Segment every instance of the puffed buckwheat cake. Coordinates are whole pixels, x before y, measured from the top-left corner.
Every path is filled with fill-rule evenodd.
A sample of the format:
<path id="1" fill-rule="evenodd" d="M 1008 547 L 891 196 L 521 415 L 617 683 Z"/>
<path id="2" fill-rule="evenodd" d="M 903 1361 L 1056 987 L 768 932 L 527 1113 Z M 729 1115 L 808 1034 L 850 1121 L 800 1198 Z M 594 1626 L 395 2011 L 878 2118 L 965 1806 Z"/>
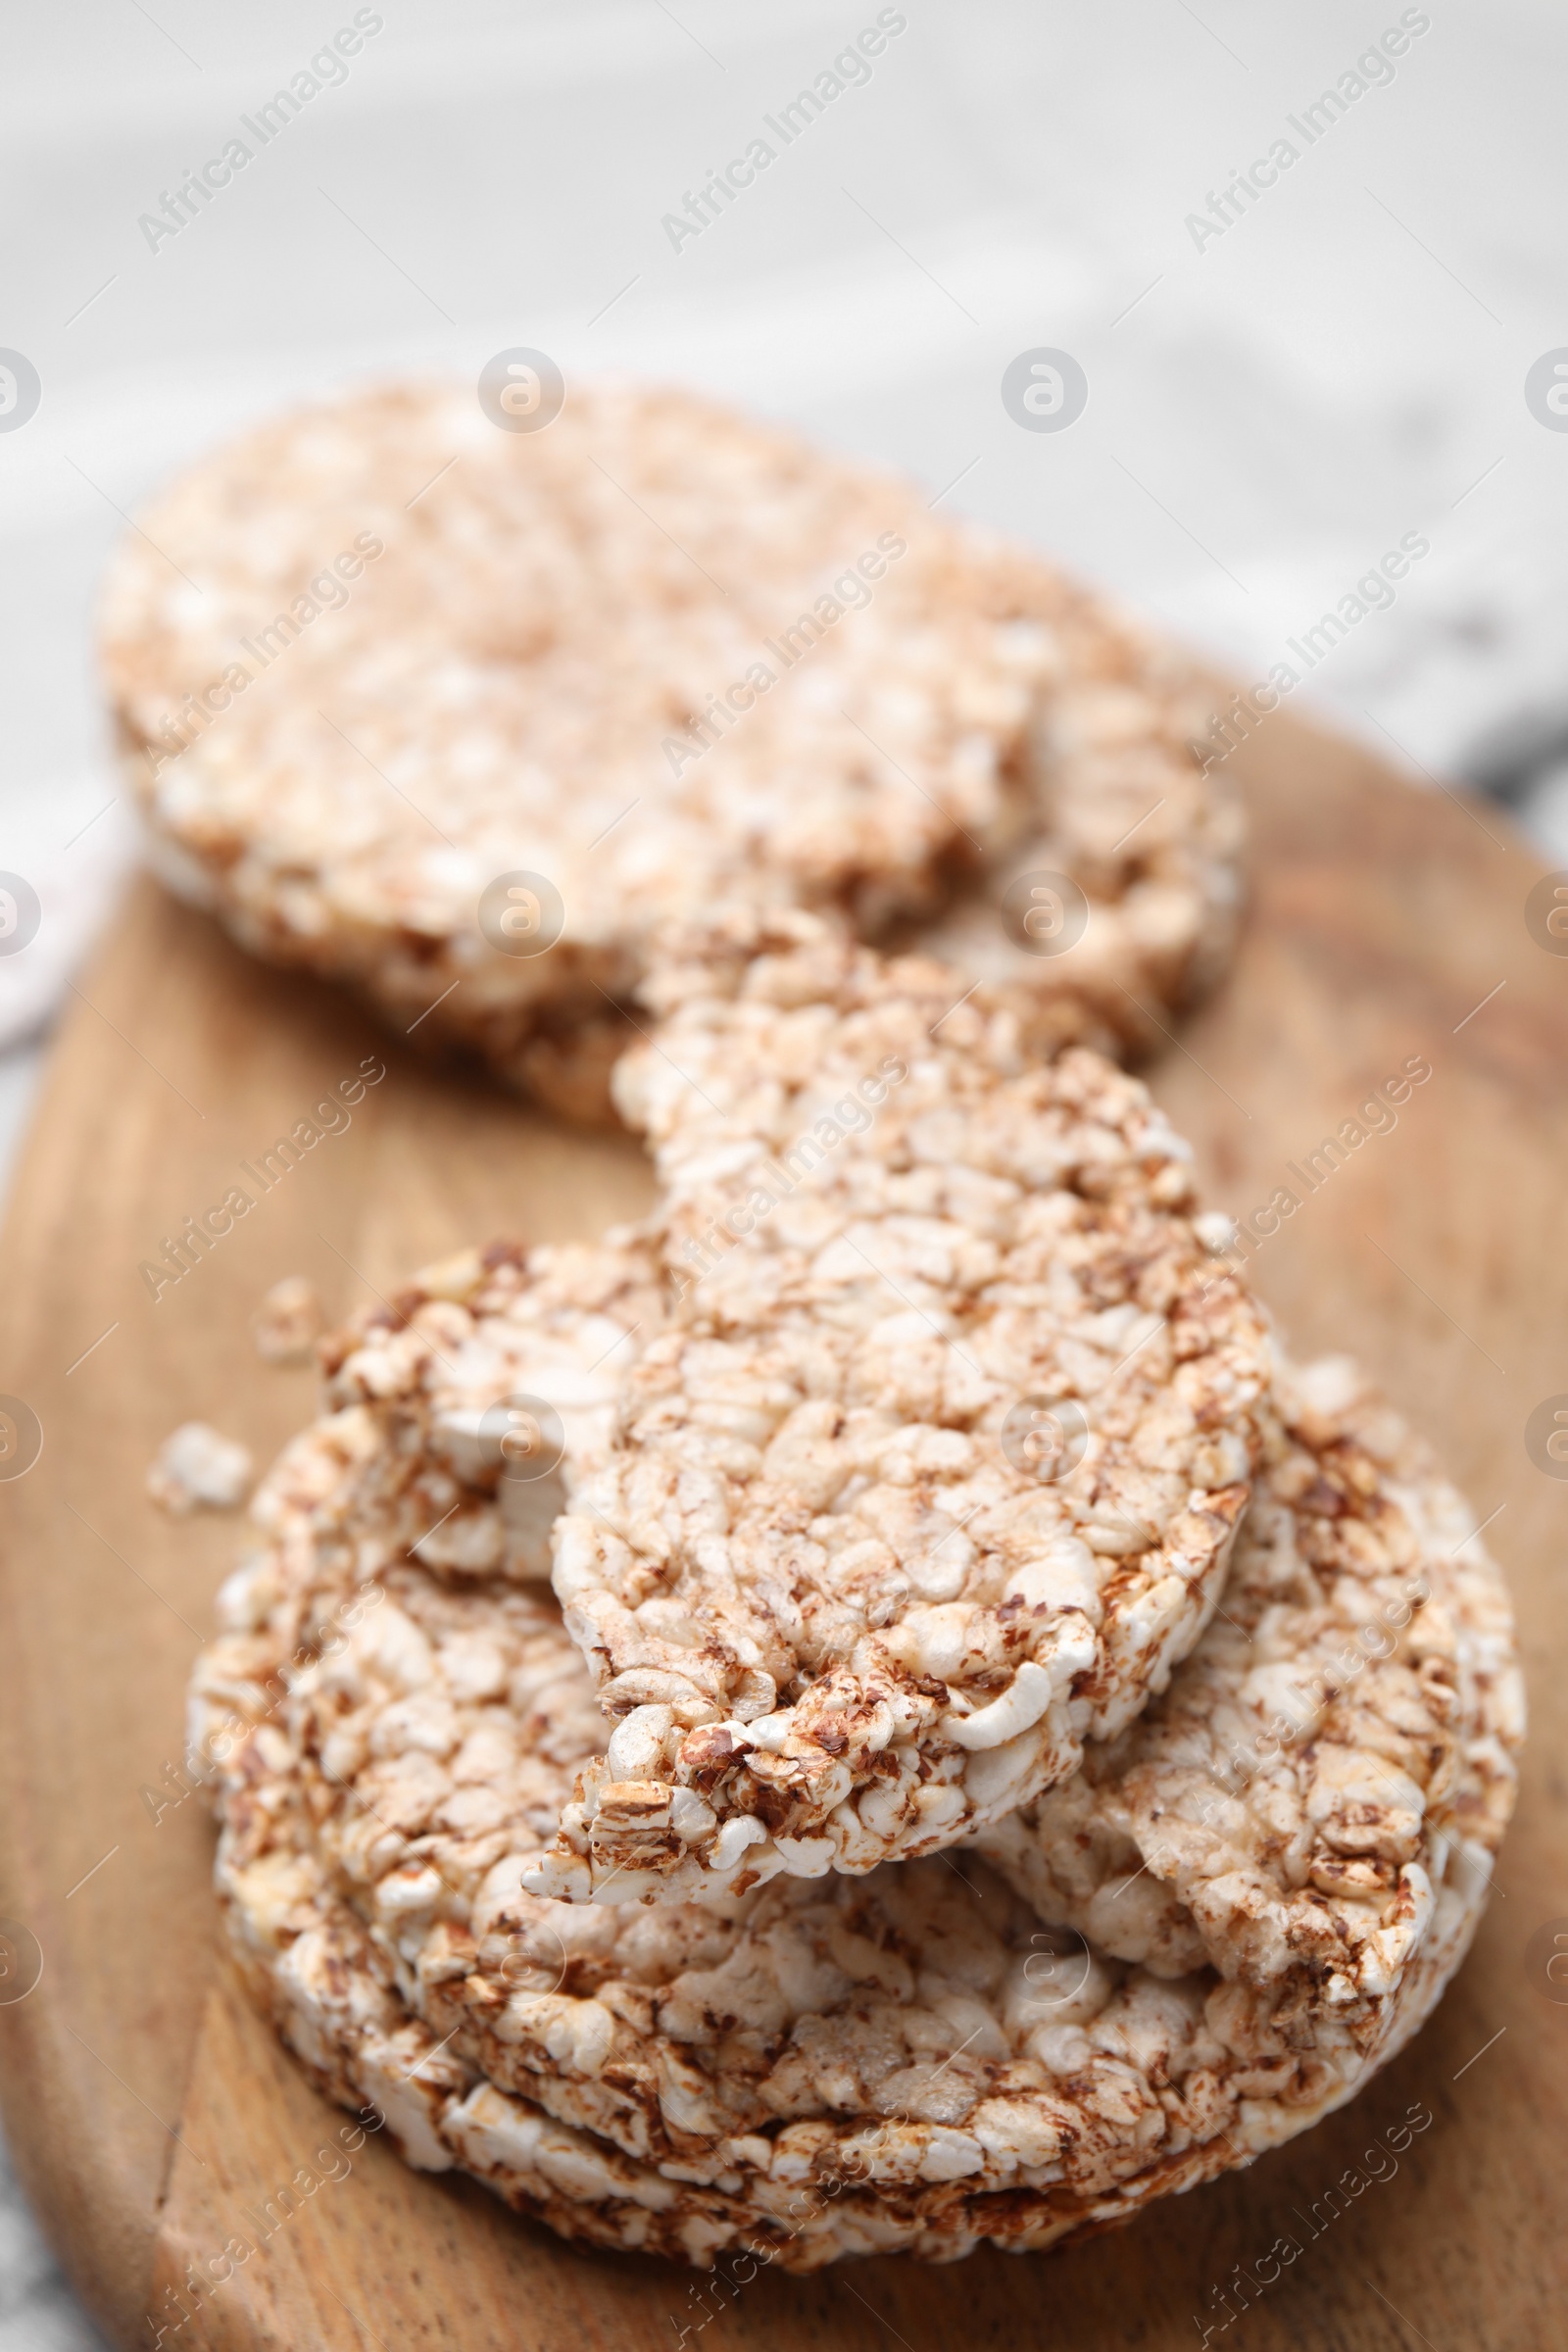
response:
<path id="1" fill-rule="evenodd" d="M 213 905 L 249 948 L 359 984 L 405 1027 L 479 1049 L 509 1078 L 602 1095 L 605 1063 L 656 924 L 740 889 L 787 901 L 853 904 L 864 923 L 931 903 L 937 861 L 1016 831 L 1029 719 L 1053 648 L 1029 615 L 1030 562 L 933 515 L 910 487 L 827 458 L 789 436 L 674 390 L 573 383 L 562 413 L 541 431 L 501 430 L 466 385 L 406 383 L 373 387 L 263 426 L 201 463 L 157 501 L 118 554 L 104 604 L 104 657 L 130 772 L 175 885 Z M 530 892 L 481 926 L 479 901 L 502 877 Z"/>
<path id="2" fill-rule="evenodd" d="M 373 2104 L 411 2164 L 470 2172 L 563 2234 L 709 2265 L 738 2257 L 807 2272 L 839 2256 L 903 2250 L 949 2259 L 986 2241 L 1021 2251 L 1107 2226 L 1290 2138 L 1350 2095 L 1420 2025 L 1469 1945 L 1511 1797 L 1519 1711 L 1504 1601 L 1483 1553 L 1446 1556 L 1448 1491 L 1410 1464 L 1403 1433 L 1392 1432 L 1396 1472 L 1365 1474 L 1390 1427 L 1357 1410 L 1359 1454 L 1331 1458 L 1348 1416 L 1334 1402 L 1286 1406 L 1292 1440 L 1268 1444 L 1275 1472 L 1301 1446 L 1363 1497 L 1355 1524 L 1372 1525 L 1377 1478 L 1423 1512 L 1413 1556 L 1431 1590 L 1409 1603 L 1436 1638 L 1414 1647 L 1443 1759 L 1420 1936 L 1381 2002 L 1298 2001 L 1285 1985 L 1223 1977 L 1175 1894 L 1139 1959 L 1047 1923 L 970 1851 L 811 1883 L 790 1878 L 704 1903 L 608 1909 L 536 1900 L 520 1885 L 580 1759 L 603 1735 L 585 1673 L 545 1593 L 490 1573 L 460 1584 L 388 1551 L 372 1526 L 368 1578 L 345 1586 L 338 1546 L 359 1516 L 357 1480 L 325 1422 L 294 1444 L 263 1491 L 264 1552 L 226 1587 L 201 1712 L 221 1703 L 219 1884 L 231 1942 L 256 1996 L 323 2087 L 352 2107 Z M 1215 1694 L 1246 1690 L 1222 1617 L 1175 1673 L 1166 1717 L 1202 1723 Z M 1317 1633 L 1286 1603 L 1264 1671 L 1304 1688 L 1317 1671 Z M 1302 1506 L 1300 1485 L 1288 1506 L 1274 1499 L 1238 1606 L 1262 1630 L 1250 1592 L 1282 1575 L 1276 1511 Z M 1411 1725 L 1409 1692 L 1380 1682 L 1361 1703 L 1397 1745 Z M 1109 1785 L 1088 1780 L 1084 1839 Z M 1300 1384 L 1321 1398 L 1333 1373 Z"/>
<path id="3" fill-rule="evenodd" d="M 950 948 L 1052 1010 L 1058 1035 L 1148 1044 L 1159 1017 L 1214 976 L 1228 950 L 1236 897 L 1236 811 L 1221 770 L 1204 773 L 1185 743 L 1207 719 L 1188 670 L 1026 551 L 934 514 L 915 490 L 681 392 L 612 383 L 573 385 L 543 430 L 501 430 L 466 385 L 384 383 L 264 425 L 204 460 L 155 502 L 113 562 L 103 612 L 103 655 L 124 758 L 166 879 L 216 911 L 252 951 L 354 984 L 423 1046 L 461 1048 L 572 1113 L 603 1116 L 629 1002 L 659 925 L 732 896 L 846 908 L 867 936 L 931 910 L 957 889 Z M 1091 920 L 1078 944 L 1004 924 L 1004 885 L 1031 862 L 1065 867 Z"/>
<path id="4" fill-rule="evenodd" d="M 552 1896 L 662 1899 L 931 1852 L 1010 1811 L 1074 1768 L 1084 1740 L 1120 1730 L 1193 1644 L 1208 1615 L 1246 1497 L 1256 1408 L 1269 1369 L 1259 1308 L 1213 1260 L 1197 1228 L 1189 1152 L 1139 1083 L 1085 1050 L 1040 1065 L 1013 1013 L 941 965 L 909 958 L 888 964 L 802 915 L 737 953 L 729 936 L 704 960 L 671 960 L 658 986 L 667 1016 L 616 1074 L 623 1112 L 651 1138 L 662 1191 L 660 1242 L 680 1295 L 625 1380 L 615 1443 L 556 1528 L 555 1586 L 615 1729 L 533 1884 Z"/>
<path id="5" fill-rule="evenodd" d="M 1323 2018 L 1365 2038 L 1422 1947 L 1450 1847 L 1482 1866 L 1496 1849 L 1513 1800 L 1512 1753 L 1523 1735 L 1523 1698 L 1507 1596 L 1466 1502 L 1437 1471 L 1428 1450 L 1342 1357 L 1297 1371 L 1282 1365 L 1264 1425 L 1264 1458 L 1214 1621 L 1166 1692 L 1113 1741 L 1091 1744 L 1075 1777 L 979 1837 L 980 1849 L 1046 1917 L 1080 1929 L 1109 1954 L 1170 1978 L 1209 1965 L 1232 1983 L 1260 1989 L 1279 2032 L 1316 2031 Z"/>

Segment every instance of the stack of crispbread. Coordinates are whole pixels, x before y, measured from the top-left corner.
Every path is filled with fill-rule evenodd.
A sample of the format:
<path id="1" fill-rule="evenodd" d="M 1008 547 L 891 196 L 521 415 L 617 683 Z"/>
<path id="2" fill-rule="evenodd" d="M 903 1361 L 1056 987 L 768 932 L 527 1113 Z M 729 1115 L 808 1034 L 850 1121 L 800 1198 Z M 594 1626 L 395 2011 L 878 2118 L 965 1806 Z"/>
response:
<path id="1" fill-rule="evenodd" d="M 1511 1805 L 1522 1710 L 1507 1599 L 1462 1499 L 1348 1363 L 1291 1364 L 1195 1189 L 1188 1147 L 1121 1065 L 1222 969 L 1237 904 L 1235 811 L 1186 746 L 1202 700 L 1187 667 L 1027 554 L 935 518 L 913 492 L 680 395 L 609 385 L 573 393 L 545 431 L 510 433 L 450 388 L 400 385 L 270 426 L 196 470 L 145 517 L 109 596 L 109 663 L 126 754 L 167 866 L 258 951 L 356 984 L 394 1019 L 579 1113 L 621 1116 L 653 1154 L 656 1212 L 591 1246 L 465 1253 L 323 1343 L 324 1409 L 270 1473 L 194 1687 L 191 1741 L 219 1795 L 220 1902 L 247 1982 L 326 2091 L 377 2114 L 415 2166 L 467 2169 L 563 2233 L 708 2265 L 1047 2246 L 1260 2154 L 1348 2098 L 1418 2026 L 1466 1951 Z"/>

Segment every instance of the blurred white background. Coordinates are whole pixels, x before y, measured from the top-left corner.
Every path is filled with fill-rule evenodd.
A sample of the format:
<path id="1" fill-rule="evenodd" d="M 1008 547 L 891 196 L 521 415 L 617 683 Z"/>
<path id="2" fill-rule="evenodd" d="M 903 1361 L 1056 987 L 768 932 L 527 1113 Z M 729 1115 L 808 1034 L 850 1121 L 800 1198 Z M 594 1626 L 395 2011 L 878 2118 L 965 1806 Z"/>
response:
<path id="1" fill-rule="evenodd" d="M 0 720 L 0 866 L 31 879 L 45 906 L 38 940 L 0 967 L 0 1154 L 16 1142 L 52 1004 L 135 850 L 93 684 L 92 601 L 106 550 L 147 493 L 197 451 L 274 406 L 387 368 L 477 372 L 504 346 L 543 347 L 572 375 L 613 368 L 694 382 L 915 475 L 948 506 L 1031 537 L 1253 680 L 1406 533 L 1430 541 L 1391 606 L 1360 620 L 1295 696 L 1410 769 L 1501 779 L 1544 844 L 1568 861 L 1568 438 L 1526 407 L 1526 371 L 1568 339 L 1561 271 L 1568 16 L 1545 0 L 1495 0 L 1487 10 L 1329 0 L 1290 13 L 1243 1 L 901 0 L 885 51 L 709 227 L 673 247 L 662 219 L 758 134 L 879 15 L 875 0 L 382 0 L 360 53 L 264 147 L 241 125 L 357 16 L 345 1 L 77 0 L 8 17 L 0 146 L 10 251 L 0 339 L 38 370 L 38 412 L 0 438 L 0 632 L 10 680 Z M 0 2352 L 92 2342 L 11 2191 L 0 2191 Z M 1069 350 L 1089 376 L 1088 410 L 1064 432 L 1023 431 L 1000 398 L 1007 362 L 1039 345 Z M 256 152 L 205 211 L 152 250 L 138 220 L 236 133 Z M 1197 242 L 1187 220 L 1283 136 L 1300 156 L 1225 232 Z M 1310 145 L 1290 123 L 1401 24 L 1404 53 Z"/>

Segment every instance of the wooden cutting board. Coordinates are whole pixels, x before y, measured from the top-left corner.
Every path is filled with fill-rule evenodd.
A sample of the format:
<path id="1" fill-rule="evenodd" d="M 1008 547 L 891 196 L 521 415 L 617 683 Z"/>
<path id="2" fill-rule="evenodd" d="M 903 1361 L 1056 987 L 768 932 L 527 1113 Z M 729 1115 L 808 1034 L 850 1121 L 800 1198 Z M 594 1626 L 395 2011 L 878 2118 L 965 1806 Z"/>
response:
<path id="1" fill-rule="evenodd" d="M 1249 2172 L 1152 2212 L 1130 2230 L 1050 2258 L 985 2254 L 943 2271 L 884 2260 L 796 2280 L 762 2273 L 734 2300 L 658 2263 L 568 2250 L 469 2183 L 412 2175 L 372 2139 L 337 2180 L 314 2158 L 338 2122 L 247 2010 L 217 1948 L 209 1877 L 213 1835 L 198 1795 L 175 1803 L 184 1679 L 243 1533 L 232 1516 L 170 1522 L 145 1499 L 145 1464 L 175 1423 L 198 1415 L 244 1439 L 262 1463 L 312 1411 L 313 1376 L 259 1366 L 246 1318 L 273 1279 L 302 1271 L 337 1313 L 472 1237 L 587 1238 L 649 1199 L 648 1173 L 630 1141 L 569 1132 L 480 1087 L 430 1073 L 335 996 L 259 969 L 148 884 L 136 888 L 64 1023 L 4 1235 L 0 1387 L 38 1415 L 44 1450 L 27 1476 L 0 1482 L 0 1667 L 8 1795 L 0 1850 L 0 1994 L 20 1989 L 36 1944 L 43 1976 L 26 1998 L 0 1999 L 5 2116 L 24 2179 L 74 2278 L 116 2344 L 255 2347 L 671 2352 L 706 2335 L 714 2352 L 932 2352 L 950 2346 L 1193 2347 L 1233 2266 L 1269 2277 L 1268 2249 L 1345 2177 L 1344 2211 L 1211 2343 L 1532 2352 L 1563 2338 L 1562 2127 L 1568 2091 L 1568 2007 L 1553 1999 L 1539 1930 L 1567 1924 L 1568 1491 L 1526 1455 L 1530 1411 L 1568 1387 L 1568 963 L 1535 944 L 1523 911 L 1538 866 L 1496 814 L 1398 783 L 1357 752 L 1276 716 L 1247 752 L 1254 832 L 1251 915 L 1234 978 L 1152 1073 L 1155 1090 L 1197 1145 L 1212 1199 L 1246 1213 L 1297 1182 L 1287 1173 L 1410 1055 L 1432 1064 L 1390 1133 L 1372 1136 L 1257 1251 L 1257 1281 L 1300 1349 L 1352 1348 L 1441 1445 L 1512 1576 L 1534 1718 L 1521 1802 L 1475 1952 L 1427 2032 L 1349 2110 Z M 191 1275 L 153 1303 L 137 1266 L 333 1083 L 384 1050 L 390 1074 Z M 256 2249 L 200 2310 L 167 2290 L 237 2236 Z M 319 2184 L 263 2240 L 256 2219 L 304 2166 Z M 1372 2152 L 1415 2103 L 1434 2120 L 1397 2157 Z"/>

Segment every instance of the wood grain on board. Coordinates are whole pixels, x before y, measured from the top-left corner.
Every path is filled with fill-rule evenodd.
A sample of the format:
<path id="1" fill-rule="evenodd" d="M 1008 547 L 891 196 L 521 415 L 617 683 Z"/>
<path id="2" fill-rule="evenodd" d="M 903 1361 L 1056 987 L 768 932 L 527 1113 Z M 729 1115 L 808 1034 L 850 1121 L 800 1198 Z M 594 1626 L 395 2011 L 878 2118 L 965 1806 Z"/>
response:
<path id="1" fill-rule="evenodd" d="M 1241 2175 L 1152 2211 L 1130 2230 L 1047 2258 L 984 2254 L 941 2271 L 896 2260 L 844 2266 L 805 2281 L 762 2273 L 732 2300 L 659 2263 L 569 2250 L 467 2182 L 413 2175 L 372 2138 L 344 2165 L 323 2158 L 341 2124 L 250 2013 L 219 1952 L 209 1881 L 213 1834 L 199 1795 L 177 1799 L 183 1683 L 243 1533 L 233 1516 L 166 1520 L 145 1499 L 146 1462 L 177 1421 L 208 1418 L 267 1459 L 313 1409 L 313 1375 L 261 1368 L 246 1321 L 272 1280 L 305 1272 L 339 1312 L 471 1238 L 587 1238 L 649 1200 L 647 1167 L 628 1139 L 576 1133 L 413 1059 L 349 1002 L 255 966 L 147 883 L 136 888 L 62 1028 L 1 1246 L 0 1390 L 28 1403 L 45 1432 L 37 1466 L 0 1486 L 0 1694 L 7 1791 L 0 1837 L 0 1915 L 36 1938 L 44 1973 L 25 1999 L 0 1999 L 0 2084 L 18 2167 L 72 2273 L 115 2343 L 336 2352 L 376 2344 L 471 2352 L 672 2352 L 679 2340 L 730 2352 L 871 2352 L 1065 2346 L 1225 2346 L 1534 2352 L 1559 2338 L 1568 2271 L 1560 2193 L 1568 2019 L 1525 1950 L 1544 1924 L 1568 1921 L 1568 1488 L 1536 1468 L 1522 1443 L 1531 1408 L 1568 1388 L 1568 964 L 1538 947 L 1523 920 L 1536 864 L 1495 814 L 1402 785 L 1357 752 L 1278 717 L 1246 750 L 1253 822 L 1251 911 L 1235 975 L 1152 1072 L 1153 1088 L 1197 1146 L 1211 1199 L 1244 1213 L 1294 1188 L 1302 1203 L 1255 1252 L 1255 1279 L 1300 1350 L 1352 1349 L 1440 1445 L 1511 1574 L 1534 1712 L 1522 1799 L 1475 1952 L 1425 2034 L 1350 2109 Z M 137 1266 L 336 1081 L 384 1053 L 388 1076 L 189 1276 L 152 1301 Z M 1398 1115 L 1309 1194 L 1288 1172 L 1410 1055 L 1433 1065 Z M 1254 2266 L 1350 2166 L 1362 2188 L 1227 2326 L 1212 2290 Z M 254 2249 L 198 2307 L 179 2282 L 232 2241 Z M 1396 2159 L 1359 2160 L 1415 2104 L 1434 2119 Z"/>

